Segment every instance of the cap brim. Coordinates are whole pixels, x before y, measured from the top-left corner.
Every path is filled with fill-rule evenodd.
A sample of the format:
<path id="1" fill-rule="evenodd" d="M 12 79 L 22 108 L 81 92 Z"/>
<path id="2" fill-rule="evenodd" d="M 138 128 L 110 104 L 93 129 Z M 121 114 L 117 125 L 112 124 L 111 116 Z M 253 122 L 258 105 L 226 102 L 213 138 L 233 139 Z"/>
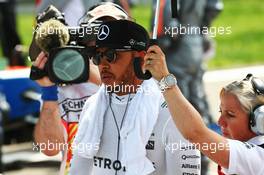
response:
<path id="1" fill-rule="evenodd" d="M 124 19 L 123 17 L 114 15 L 106 14 L 103 14 L 96 16 L 88 20 L 89 23 L 95 22 L 94 21 L 104 17 L 109 17 L 113 18 L 117 20 Z"/>

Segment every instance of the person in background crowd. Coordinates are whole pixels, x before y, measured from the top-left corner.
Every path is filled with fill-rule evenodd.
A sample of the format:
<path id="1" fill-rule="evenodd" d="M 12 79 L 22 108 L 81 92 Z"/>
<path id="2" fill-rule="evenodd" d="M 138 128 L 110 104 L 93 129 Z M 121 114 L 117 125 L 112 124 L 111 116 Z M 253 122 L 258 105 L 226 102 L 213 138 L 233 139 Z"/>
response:
<path id="1" fill-rule="evenodd" d="M 61 11 L 63 11 L 67 22 L 70 26 L 76 26 L 83 16 L 83 14 L 96 4 L 100 3 L 101 2 L 112 2 L 119 5 L 125 9 L 128 14 L 130 14 L 129 11 L 129 5 L 127 1 L 125 0 L 115 0 L 111 1 L 111 0 L 106 1 L 100 0 L 40 0 L 36 2 L 37 8 L 37 13 L 41 12 L 47 8 L 50 4 L 52 4 Z"/>
<path id="2" fill-rule="evenodd" d="M 22 55 L 21 49 L 22 49 L 20 36 L 19 35 L 17 31 L 16 18 L 16 8 L 15 10 L 16 5 L 16 1 L 14 0 L 1 0 L 0 3 L 0 35 L 2 48 L 4 57 L 8 58 L 8 65 L 11 66 L 25 66 L 25 60 Z"/>

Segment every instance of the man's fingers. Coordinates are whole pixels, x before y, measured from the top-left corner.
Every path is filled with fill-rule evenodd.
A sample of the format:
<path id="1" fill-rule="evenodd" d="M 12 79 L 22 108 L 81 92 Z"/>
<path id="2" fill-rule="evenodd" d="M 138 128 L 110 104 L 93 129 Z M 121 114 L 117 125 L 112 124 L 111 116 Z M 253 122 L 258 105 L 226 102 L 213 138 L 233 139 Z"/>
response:
<path id="1" fill-rule="evenodd" d="M 162 66 L 162 63 L 158 60 L 147 60 L 144 65 L 144 68 L 147 70 L 151 69 L 151 70 L 155 69 L 153 70 L 157 70 L 161 68 L 160 66 Z"/>
<path id="2" fill-rule="evenodd" d="M 145 65 L 144 68 L 144 70 L 147 70 L 151 72 L 152 75 L 153 73 L 153 67 L 150 65 Z"/>
<path id="3" fill-rule="evenodd" d="M 35 61 L 33 63 L 34 66 L 39 67 L 40 64 L 44 57 L 46 57 L 45 53 L 43 51 L 41 52 L 40 53 L 37 57 Z"/>
<path id="4" fill-rule="evenodd" d="M 144 61 L 148 60 L 148 59 L 152 60 L 156 59 L 154 60 L 159 60 L 164 58 L 165 57 L 163 53 L 159 47 L 155 45 L 153 46 L 151 46 L 148 50 L 144 58 Z"/>
<path id="5" fill-rule="evenodd" d="M 146 54 L 144 58 L 145 61 L 149 59 L 159 59 L 158 55 L 156 53 L 150 52 Z"/>
<path id="6" fill-rule="evenodd" d="M 158 45 L 153 45 L 149 47 L 147 51 L 148 52 L 161 53 L 162 51 Z"/>
<path id="7" fill-rule="evenodd" d="M 48 58 L 47 57 L 43 57 L 40 62 L 38 68 L 40 69 L 44 69 L 46 63 Z"/>
<path id="8" fill-rule="evenodd" d="M 154 45 L 150 47 L 149 48 L 147 52 L 147 53 L 144 58 L 144 69 L 150 71 L 152 75 L 156 80 L 160 81 L 162 77 L 163 77 L 168 74 L 168 70 L 166 64 L 165 56 L 161 49 L 156 45 Z"/>

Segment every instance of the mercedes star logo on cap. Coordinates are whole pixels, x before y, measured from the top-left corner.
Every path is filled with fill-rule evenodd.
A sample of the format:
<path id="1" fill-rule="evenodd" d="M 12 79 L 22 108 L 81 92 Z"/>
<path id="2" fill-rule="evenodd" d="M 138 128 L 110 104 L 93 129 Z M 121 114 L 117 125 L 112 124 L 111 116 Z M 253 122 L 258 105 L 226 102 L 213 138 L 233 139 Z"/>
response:
<path id="1" fill-rule="evenodd" d="M 110 31 L 108 26 L 106 25 L 102 25 L 99 29 L 98 39 L 101 40 L 103 40 L 107 38 L 109 34 L 109 30 Z"/>
<path id="2" fill-rule="evenodd" d="M 130 39 L 129 42 L 132 47 L 134 45 L 136 41 L 134 39 Z"/>

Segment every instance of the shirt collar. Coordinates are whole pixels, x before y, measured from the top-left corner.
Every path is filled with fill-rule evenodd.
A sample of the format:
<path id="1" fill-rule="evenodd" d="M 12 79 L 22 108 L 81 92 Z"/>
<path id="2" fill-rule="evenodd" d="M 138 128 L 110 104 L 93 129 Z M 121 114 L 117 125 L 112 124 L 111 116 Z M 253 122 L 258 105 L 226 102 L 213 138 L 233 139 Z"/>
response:
<path id="1" fill-rule="evenodd" d="M 126 104 L 128 102 L 128 98 L 130 98 L 129 101 L 130 102 L 135 95 L 136 94 L 129 94 L 131 95 L 128 94 L 120 96 L 116 95 L 118 94 L 112 93 L 111 98 L 113 103 L 118 104 Z"/>
<path id="2" fill-rule="evenodd" d="M 257 136 L 252 138 L 249 140 L 248 141 L 248 142 L 256 145 L 260 145 L 264 143 L 264 137 L 262 134 L 261 136 Z"/>

